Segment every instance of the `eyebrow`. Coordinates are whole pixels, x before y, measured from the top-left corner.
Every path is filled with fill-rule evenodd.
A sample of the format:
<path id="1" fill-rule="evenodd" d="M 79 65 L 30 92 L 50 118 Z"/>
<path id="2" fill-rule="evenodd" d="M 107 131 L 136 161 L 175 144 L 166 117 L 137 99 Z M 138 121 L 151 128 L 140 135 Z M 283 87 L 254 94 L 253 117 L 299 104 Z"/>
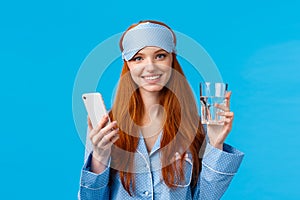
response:
<path id="1" fill-rule="evenodd" d="M 154 54 L 159 52 L 162 51 L 166 53 L 169 53 L 163 49 L 158 49 L 160 50 L 156 50 L 154 53 Z M 140 53 L 140 52 L 135 55 L 144 55 L 144 53 Z"/>

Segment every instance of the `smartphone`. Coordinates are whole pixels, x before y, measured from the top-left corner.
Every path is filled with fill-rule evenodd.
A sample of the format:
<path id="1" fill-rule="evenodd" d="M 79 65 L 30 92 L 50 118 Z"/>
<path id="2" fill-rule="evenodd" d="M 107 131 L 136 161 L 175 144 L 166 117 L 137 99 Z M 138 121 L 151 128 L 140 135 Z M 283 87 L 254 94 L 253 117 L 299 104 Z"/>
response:
<path id="1" fill-rule="evenodd" d="M 101 94 L 97 92 L 98 93 L 86 93 L 82 95 L 82 98 L 86 109 L 92 123 L 93 128 L 95 128 L 98 124 L 102 117 L 107 114 L 107 111 Z M 110 118 L 109 121 L 108 123 L 110 123 Z"/>

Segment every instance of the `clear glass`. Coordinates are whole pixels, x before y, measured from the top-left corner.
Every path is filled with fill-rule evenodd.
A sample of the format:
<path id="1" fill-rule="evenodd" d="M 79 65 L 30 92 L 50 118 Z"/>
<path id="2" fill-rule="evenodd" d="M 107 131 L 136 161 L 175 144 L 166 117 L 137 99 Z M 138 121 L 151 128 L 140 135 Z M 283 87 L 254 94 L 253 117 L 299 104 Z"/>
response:
<path id="1" fill-rule="evenodd" d="M 225 105 L 225 95 L 227 91 L 228 87 L 228 83 L 219 83 L 207 82 L 203 82 L 201 83 L 200 84 L 200 92 L 201 112 L 201 120 L 202 124 L 207 124 L 222 125 L 224 124 L 223 120 L 224 117 L 219 115 L 220 112 L 224 112 L 222 110 L 214 106 L 217 104 Z"/>

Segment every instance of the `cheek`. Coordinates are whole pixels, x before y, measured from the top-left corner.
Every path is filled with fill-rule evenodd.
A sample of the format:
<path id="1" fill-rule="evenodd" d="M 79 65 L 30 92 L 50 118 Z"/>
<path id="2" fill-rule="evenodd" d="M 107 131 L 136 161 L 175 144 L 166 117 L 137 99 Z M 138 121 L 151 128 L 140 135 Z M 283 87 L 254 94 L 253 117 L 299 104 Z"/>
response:
<path id="1" fill-rule="evenodd" d="M 142 71 L 137 68 L 128 68 L 131 70 L 129 72 L 133 81 L 138 85 L 140 85 L 139 80 L 140 82 L 139 76 L 140 78 L 141 72 Z"/>
<path id="2" fill-rule="evenodd" d="M 139 67 L 133 67 L 135 68 L 130 68 L 130 73 L 132 77 L 136 77 L 141 75 L 142 71 Z"/>
<path id="3" fill-rule="evenodd" d="M 136 75 L 138 72 L 138 66 L 134 65 L 130 64 L 132 63 L 127 63 L 129 71 L 129 73 L 130 73 L 132 77 Z"/>
<path id="4" fill-rule="evenodd" d="M 167 75 L 167 80 L 168 82 L 172 74 L 172 69 L 171 66 L 167 72 L 166 71 Z"/>

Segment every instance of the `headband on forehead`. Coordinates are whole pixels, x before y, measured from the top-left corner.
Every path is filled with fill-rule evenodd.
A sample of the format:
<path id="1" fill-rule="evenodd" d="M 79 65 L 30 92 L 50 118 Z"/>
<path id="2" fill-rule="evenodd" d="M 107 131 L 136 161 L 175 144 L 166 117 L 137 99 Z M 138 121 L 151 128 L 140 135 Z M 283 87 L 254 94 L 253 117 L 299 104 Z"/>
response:
<path id="1" fill-rule="evenodd" d="M 126 32 L 123 38 L 122 45 L 123 49 L 122 54 L 122 58 L 128 61 L 140 50 L 147 46 L 154 46 L 159 47 L 170 53 L 175 51 L 175 43 L 173 35 L 171 31 L 166 27 L 162 25 L 148 22 L 144 23 L 142 23 L 138 25 Z"/>

